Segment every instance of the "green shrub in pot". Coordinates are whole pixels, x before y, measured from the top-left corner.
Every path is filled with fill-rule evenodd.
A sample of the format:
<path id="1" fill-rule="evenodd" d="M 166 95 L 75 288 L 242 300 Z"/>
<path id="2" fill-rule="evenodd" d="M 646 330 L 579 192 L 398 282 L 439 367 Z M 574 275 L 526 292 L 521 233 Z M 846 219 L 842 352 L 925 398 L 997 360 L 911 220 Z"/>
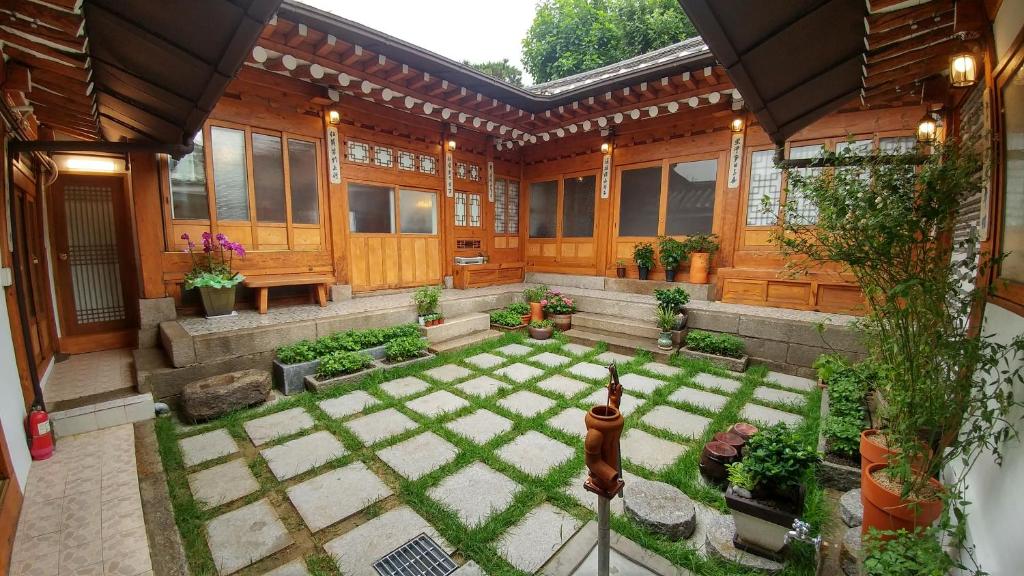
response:
<path id="1" fill-rule="evenodd" d="M 528 303 L 524 302 L 513 302 L 506 307 L 506 310 L 510 311 L 520 316 L 530 314 L 530 307 Z"/>
<path id="2" fill-rule="evenodd" d="M 714 333 L 698 330 L 691 330 L 686 336 L 686 347 L 691 350 L 703 353 L 734 358 L 739 358 L 743 356 L 745 348 L 744 341 L 732 335 Z"/>
<path id="3" fill-rule="evenodd" d="M 496 325 L 511 328 L 522 326 L 522 316 L 514 312 L 507 309 L 502 309 L 490 313 L 490 323 Z"/>
<path id="4" fill-rule="evenodd" d="M 407 336 L 394 339 L 387 343 L 385 349 L 385 357 L 388 362 L 395 363 L 418 357 L 427 349 L 427 343 L 423 338 L 418 336 Z"/>
<path id="5" fill-rule="evenodd" d="M 304 340 L 294 344 L 282 347 L 277 349 L 276 356 L 278 361 L 284 364 L 296 364 L 315 360 L 318 356 L 314 342 Z"/>
<path id="6" fill-rule="evenodd" d="M 356 372 L 371 365 L 373 361 L 372 357 L 365 353 L 359 352 L 338 351 L 323 357 L 317 370 L 317 376 L 322 379 L 333 377 Z"/>

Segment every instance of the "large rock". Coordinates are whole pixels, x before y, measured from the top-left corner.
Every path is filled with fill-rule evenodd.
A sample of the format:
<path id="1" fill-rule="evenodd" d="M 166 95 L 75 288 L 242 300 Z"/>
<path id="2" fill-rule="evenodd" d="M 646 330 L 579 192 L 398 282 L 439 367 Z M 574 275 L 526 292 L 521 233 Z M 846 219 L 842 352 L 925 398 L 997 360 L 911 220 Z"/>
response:
<path id="1" fill-rule="evenodd" d="M 861 536 L 861 531 L 860 527 L 850 527 L 844 534 L 840 554 L 840 566 L 844 574 L 848 576 L 858 576 L 860 573 L 860 565 L 862 561 Z"/>
<path id="2" fill-rule="evenodd" d="M 232 411 L 265 402 L 271 386 L 271 374 L 264 370 L 251 369 L 211 377 L 192 382 L 185 387 L 181 396 L 181 404 L 186 417 L 194 421 L 203 421 L 213 419 Z"/>
<path id="3" fill-rule="evenodd" d="M 636 478 L 625 487 L 624 494 L 624 506 L 626 515 L 649 531 L 664 535 L 674 540 L 691 537 L 696 527 L 696 511 L 692 500 L 677 488 L 666 483 Z"/>
<path id="4" fill-rule="evenodd" d="M 861 526 L 863 519 L 863 506 L 861 498 L 861 489 L 855 489 L 844 493 L 840 500 L 840 512 L 843 522 L 849 527 L 857 527 Z"/>

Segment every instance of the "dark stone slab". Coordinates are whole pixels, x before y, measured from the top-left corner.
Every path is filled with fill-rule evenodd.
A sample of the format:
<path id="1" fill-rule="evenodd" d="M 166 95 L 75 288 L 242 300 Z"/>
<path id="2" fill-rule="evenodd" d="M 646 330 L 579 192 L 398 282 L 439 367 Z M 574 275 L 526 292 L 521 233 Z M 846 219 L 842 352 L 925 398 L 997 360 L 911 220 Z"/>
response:
<path id="1" fill-rule="evenodd" d="M 271 385 L 271 376 L 266 370 L 247 370 L 210 377 L 187 384 L 181 395 L 181 406 L 187 418 L 193 421 L 203 421 L 213 419 L 232 411 L 258 404 L 266 401 Z"/>

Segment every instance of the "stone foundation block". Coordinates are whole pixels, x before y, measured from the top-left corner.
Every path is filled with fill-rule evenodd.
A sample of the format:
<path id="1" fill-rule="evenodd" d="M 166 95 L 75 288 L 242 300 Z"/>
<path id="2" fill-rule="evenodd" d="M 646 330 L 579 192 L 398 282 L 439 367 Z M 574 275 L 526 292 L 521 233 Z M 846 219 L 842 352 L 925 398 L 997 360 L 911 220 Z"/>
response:
<path id="1" fill-rule="evenodd" d="M 194 421 L 206 421 L 235 410 L 258 404 L 266 400 L 271 386 L 271 377 L 269 372 L 261 370 L 247 370 L 239 372 L 230 373 L 199 380 L 188 384 L 182 392 L 181 405 L 186 417 Z"/>
<path id="2" fill-rule="evenodd" d="M 315 321 L 309 321 L 228 332 L 202 335 L 194 337 L 196 360 L 201 363 L 213 361 L 227 357 L 274 350 L 279 347 L 305 339 L 315 339 L 317 335 L 317 327 Z"/>
<path id="3" fill-rule="evenodd" d="M 162 345 L 173 366 L 182 367 L 196 364 L 197 360 L 195 347 L 193 339 L 177 321 L 166 321 L 159 324 L 160 340 Z"/>
<path id="4" fill-rule="evenodd" d="M 581 288 L 595 290 L 605 290 L 605 277 L 601 276 L 592 276 L 563 274 L 532 272 L 527 272 L 525 276 L 525 282 L 529 283 L 544 284 L 555 286 Z"/>
<path id="5" fill-rule="evenodd" d="M 330 286 L 330 300 L 336 302 L 351 299 L 352 297 L 352 285 L 336 284 Z"/>
<path id="6" fill-rule="evenodd" d="M 688 319 L 687 328 L 704 330 L 734 334 L 738 333 L 739 316 L 734 313 L 692 309 L 688 311 Z"/>

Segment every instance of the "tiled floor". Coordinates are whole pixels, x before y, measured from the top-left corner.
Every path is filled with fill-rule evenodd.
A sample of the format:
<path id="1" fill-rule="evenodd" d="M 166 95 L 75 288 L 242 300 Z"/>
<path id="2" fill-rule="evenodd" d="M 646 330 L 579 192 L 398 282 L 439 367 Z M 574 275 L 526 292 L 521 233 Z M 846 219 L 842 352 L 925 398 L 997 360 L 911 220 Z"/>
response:
<path id="1" fill-rule="evenodd" d="M 33 463 L 30 471 L 25 500 L 12 556 L 10 576 L 141 576 L 153 574 L 145 526 L 136 465 L 134 435 L 131 424 L 117 427 L 66 438 L 59 442 L 56 452 L 50 459 Z"/>
<path id="2" fill-rule="evenodd" d="M 134 387 L 134 380 L 132 374 L 132 355 L 130 350 L 121 349 L 74 355 L 61 362 L 56 363 L 45 387 L 46 400 L 50 403 L 54 403 Z"/>

